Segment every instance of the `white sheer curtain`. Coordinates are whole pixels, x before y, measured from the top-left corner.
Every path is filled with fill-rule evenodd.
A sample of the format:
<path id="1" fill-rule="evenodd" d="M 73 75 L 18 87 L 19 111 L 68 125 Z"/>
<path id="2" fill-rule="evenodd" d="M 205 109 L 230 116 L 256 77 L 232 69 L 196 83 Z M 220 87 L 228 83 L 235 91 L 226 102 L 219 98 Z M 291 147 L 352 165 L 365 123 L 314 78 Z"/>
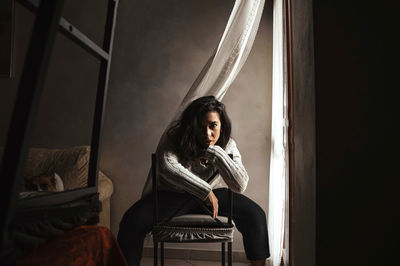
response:
<path id="1" fill-rule="evenodd" d="M 287 88 L 285 63 L 285 47 L 284 42 L 285 38 L 284 23 L 284 11 L 283 0 L 274 0 L 273 23 L 273 66 L 272 105 L 272 121 L 271 144 L 270 172 L 269 195 L 269 203 L 268 226 L 270 242 L 270 247 L 272 266 L 279 266 L 282 254 L 284 232 L 285 204 L 285 198 L 287 167 L 287 111 Z"/>
<path id="2" fill-rule="evenodd" d="M 247 58 L 253 44 L 258 28 L 264 5 L 265 0 L 236 0 L 232 11 L 222 37 L 218 45 L 187 93 L 177 111 L 174 118 L 180 115 L 180 114 L 189 103 L 198 97 L 212 95 L 221 101 L 223 97 L 239 72 Z"/>

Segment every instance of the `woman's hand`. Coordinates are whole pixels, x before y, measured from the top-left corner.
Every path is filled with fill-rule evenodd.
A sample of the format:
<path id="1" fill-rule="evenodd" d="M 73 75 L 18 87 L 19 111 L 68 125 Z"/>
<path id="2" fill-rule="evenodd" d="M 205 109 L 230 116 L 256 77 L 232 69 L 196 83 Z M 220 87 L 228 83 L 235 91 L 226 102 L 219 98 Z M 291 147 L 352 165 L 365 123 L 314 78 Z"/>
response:
<path id="1" fill-rule="evenodd" d="M 217 217 L 218 213 L 218 199 L 213 192 L 212 190 L 207 197 L 205 201 L 206 205 L 211 206 L 213 214 L 213 219 L 215 219 Z"/>

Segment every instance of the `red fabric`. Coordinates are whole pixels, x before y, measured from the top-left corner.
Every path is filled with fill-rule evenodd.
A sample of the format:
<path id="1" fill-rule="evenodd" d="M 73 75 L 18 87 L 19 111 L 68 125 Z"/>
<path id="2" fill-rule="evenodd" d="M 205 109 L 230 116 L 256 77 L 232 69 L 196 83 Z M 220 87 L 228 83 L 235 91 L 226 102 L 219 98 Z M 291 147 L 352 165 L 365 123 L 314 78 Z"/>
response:
<path id="1" fill-rule="evenodd" d="M 127 263 L 114 236 L 108 228 L 99 226 L 81 226 L 66 232 L 61 236 L 47 242 L 42 246 L 19 259 L 17 264 L 22 266 L 29 265 L 44 265 L 61 266 L 65 265 L 72 266 L 79 266 L 83 265 L 88 266 L 102 266 L 100 265 L 126 266 Z"/>

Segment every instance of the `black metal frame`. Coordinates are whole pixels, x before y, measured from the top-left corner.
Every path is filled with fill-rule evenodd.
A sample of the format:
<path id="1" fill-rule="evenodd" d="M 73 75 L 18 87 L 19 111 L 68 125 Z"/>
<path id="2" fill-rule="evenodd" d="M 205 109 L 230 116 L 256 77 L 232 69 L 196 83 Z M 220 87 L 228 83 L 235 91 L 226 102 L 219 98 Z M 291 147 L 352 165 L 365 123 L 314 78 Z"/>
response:
<path id="1" fill-rule="evenodd" d="M 157 161 L 156 154 L 152 153 L 152 158 L 151 170 L 152 178 L 152 190 L 154 203 L 153 214 L 153 226 L 159 225 L 158 212 L 158 202 L 157 179 Z M 233 226 L 232 220 L 233 212 L 233 193 L 229 188 L 228 193 L 228 223 L 224 225 L 230 228 L 234 227 Z M 154 266 L 158 266 L 158 242 L 153 239 L 153 250 Z M 221 265 L 225 266 L 225 254 L 226 256 L 225 247 L 225 242 L 221 242 Z M 228 242 L 228 266 L 232 266 L 232 242 Z M 164 266 L 164 242 L 160 242 L 160 254 L 161 266 Z M 208 181 L 212 180 L 218 173 L 216 173 L 210 177 Z M 212 215 L 212 213 L 209 209 L 205 208 L 205 211 Z M 168 221 L 176 215 L 172 215 L 166 220 Z M 186 202 L 185 201 L 181 208 L 176 211 L 175 214 L 184 206 Z M 231 154 L 228 155 L 232 158 L 234 156 Z M 217 218 L 215 220 L 221 223 Z"/>
<path id="2" fill-rule="evenodd" d="M 110 68 L 118 0 L 108 0 L 108 6 L 103 43 L 103 48 L 99 47 L 92 41 L 61 16 L 64 0 L 17 0 L 25 7 L 37 14 L 18 90 L 7 138 L 0 175 L 1 186 L 0 191 L 1 198 L 0 203 L 0 247 L 3 254 L 11 246 L 10 235 L 10 226 L 16 210 L 20 208 L 28 208 L 36 206 L 46 206 L 68 202 L 97 193 L 97 185 L 98 165 L 100 146 L 100 138 L 106 99 Z M 97 58 L 101 60 L 92 132 L 88 180 L 88 187 L 24 200 L 16 200 L 22 180 L 22 176 L 30 143 L 34 121 L 42 91 L 56 34 L 58 30 L 68 38 Z"/>

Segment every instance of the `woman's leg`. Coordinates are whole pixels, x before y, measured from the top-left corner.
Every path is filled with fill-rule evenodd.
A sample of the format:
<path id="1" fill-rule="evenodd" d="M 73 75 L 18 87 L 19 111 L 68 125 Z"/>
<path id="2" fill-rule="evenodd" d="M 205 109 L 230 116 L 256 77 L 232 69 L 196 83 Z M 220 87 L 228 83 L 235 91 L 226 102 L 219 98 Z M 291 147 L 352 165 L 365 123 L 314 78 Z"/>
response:
<path id="1" fill-rule="evenodd" d="M 267 226 L 265 213 L 259 205 L 247 197 L 241 194 L 233 193 L 233 220 L 238 230 L 242 233 L 244 246 L 247 257 L 250 261 L 254 262 L 253 265 L 263 265 L 266 258 L 270 257 L 269 248 Z M 218 199 L 219 207 L 219 215 L 227 216 L 228 208 L 227 200 L 228 198 L 228 189 L 216 189 L 214 192 Z"/>
<path id="2" fill-rule="evenodd" d="M 127 260 L 129 266 L 139 266 L 143 248 L 143 243 L 146 236 L 152 228 L 153 224 L 153 199 L 152 195 L 150 195 L 141 199 L 129 208 L 124 215 L 121 221 L 117 238 L 122 251 Z M 167 218 L 178 208 L 185 202 L 188 200 L 188 196 L 184 194 L 178 193 L 161 191 L 159 194 L 158 204 L 159 202 L 159 220 Z M 187 209 L 191 208 L 192 203 L 188 203 L 185 208 L 181 210 L 179 214 L 185 213 Z"/>

